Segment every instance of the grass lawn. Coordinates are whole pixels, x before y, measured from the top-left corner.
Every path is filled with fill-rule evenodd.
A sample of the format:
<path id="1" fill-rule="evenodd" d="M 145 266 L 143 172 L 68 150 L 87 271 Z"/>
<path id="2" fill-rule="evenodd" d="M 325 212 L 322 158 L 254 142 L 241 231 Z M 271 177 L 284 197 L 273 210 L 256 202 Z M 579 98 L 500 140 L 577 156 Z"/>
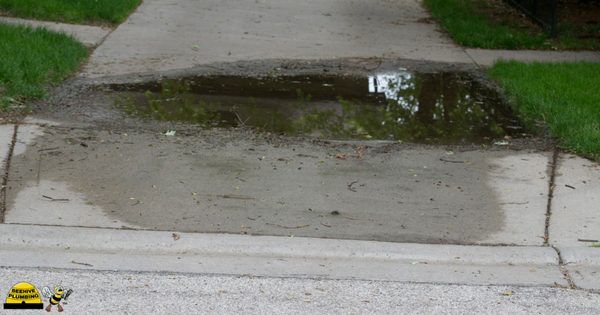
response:
<path id="1" fill-rule="evenodd" d="M 593 247 L 600 248 L 600 242 L 599 243 L 595 243 L 591 246 Z"/>
<path id="2" fill-rule="evenodd" d="M 63 34 L 56 33 L 39 28 L 35 29 L 29 27 L 0 24 L 0 73 L 0 109 L 6 109 L 14 100 L 24 100 L 28 98 L 43 97 L 46 93 L 47 84 L 58 83 L 78 69 L 82 61 L 86 58 L 88 53 L 86 47 L 71 37 Z"/>
<path id="3" fill-rule="evenodd" d="M 552 48 L 565 49 L 595 49 L 600 48 L 600 43 L 595 39 L 580 39 L 573 35 L 576 30 L 570 25 L 566 24 L 559 26 L 559 39 L 551 39 L 538 27 L 522 17 L 516 11 L 498 1 L 480 0 L 425 0 L 425 5 L 430 11 L 433 17 L 440 21 L 442 26 L 456 42 L 465 46 L 492 49 L 548 49 Z"/>
<path id="4" fill-rule="evenodd" d="M 558 138 L 563 148 L 600 161 L 600 63 L 591 63 L 587 62 L 551 64 L 547 63 L 534 63 L 528 64 L 510 61 L 499 61 L 489 70 L 489 74 L 504 88 L 510 99 L 511 104 L 531 127 L 538 121 L 543 121 L 551 135 Z"/>
<path id="5" fill-rule="evenodd" d="M 119 23 L 125 20 L 131 11 L 138 6 L 141 0 L 0 0 L 0 10 L 8 13 L 13 16 L 74 23 L 83 23 L 87 22 L 96 23 L 102 22 L 115 23 Z"/>

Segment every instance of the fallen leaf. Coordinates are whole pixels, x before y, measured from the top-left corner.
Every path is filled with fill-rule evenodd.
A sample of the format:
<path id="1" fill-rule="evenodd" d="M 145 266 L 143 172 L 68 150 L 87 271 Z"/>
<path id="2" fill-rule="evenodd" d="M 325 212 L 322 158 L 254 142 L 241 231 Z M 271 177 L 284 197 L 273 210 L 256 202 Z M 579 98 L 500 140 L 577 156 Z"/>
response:
<path id="1" fill-rule="evenodd" d="M 346 153 L 337 153 L 336 156 L 337 159 L 346 160 L 348 158 L 348 154 Z"/>
<path id="2" fill-rule="evenodd" d="M 355 149 L 355 157 L 358 159 L 362 159 L 362 158 L 364 154 L 365 149 L 364 145 L 358 145 Z"/>
<path id="3" fill-rule="evenodd" d="M 175 241 L 179 240 L 181 238 L 180 235 L 181 234 L 176 233 L 172 233 L 172 236 Z"/>
<path id="4" fill-rule="evenodd" d="M 514 295 L 514 291 L 510 290 L 506 290 L 501 293 L 504 296 L 510 296 Z"/>

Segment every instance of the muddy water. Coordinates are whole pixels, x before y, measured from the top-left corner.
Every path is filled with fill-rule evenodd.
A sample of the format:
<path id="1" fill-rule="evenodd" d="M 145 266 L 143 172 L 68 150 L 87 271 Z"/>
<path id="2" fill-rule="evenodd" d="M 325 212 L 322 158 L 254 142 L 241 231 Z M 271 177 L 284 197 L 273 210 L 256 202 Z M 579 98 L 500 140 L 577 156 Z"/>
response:
<path id="1" fill-rule="evenodd" d="M 115 105 L 128 114 L 149 119 L 192 122 L 208 127 L 247 127 L 269 132 L 337 139 L 363 139 L 396 140 L 424 143 L 456 144 L 465 143 L 485 143 L 508 136 L 515 138 L 525 136 L 522 126 L 496 92 L 475 81 L 467 73 L 417 73 L 405 71 L 398 71 L 364 77 L 336 76 L 241 77 L 237 76 L 218 76 L 192 77 L 135 85 L 116 85 L 111 87 L 117 94 Z"/>

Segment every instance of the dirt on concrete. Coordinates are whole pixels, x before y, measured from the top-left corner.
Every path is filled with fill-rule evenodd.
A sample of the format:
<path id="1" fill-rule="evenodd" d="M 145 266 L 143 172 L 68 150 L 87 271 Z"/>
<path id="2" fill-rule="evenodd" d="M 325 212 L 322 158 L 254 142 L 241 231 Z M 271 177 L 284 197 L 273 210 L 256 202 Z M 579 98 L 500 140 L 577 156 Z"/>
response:
<path id="1" fill-rule="evenodd" d="M 57 88 L 50 99 L 33 105 L 34 114 L 22 125 L 7 189 L 8 203 L 5 223 L 58 225 L 199 232 L 297 236 L 430 243 L 539 244 L 544 232 L 549 142 L 540 138 L 512 139 L 499 144 L 434 146 L 390 141 L 336 141 L 262 132 L 246 128 L 210 129 L 187 123 L 141 119 L 127 115 L 113 106 L 114 100 L 107 89 L 108 84 L 145 81 L 154 77 L 124 76 L 98 80 L 74 79 Z M 480 71 L 462 66 L 369 59 L 315 61 L 264 61 L 214 65 L 181 72 L 162 73 L 165 77 L 194 74 L 312 74 L 328 73 L 361 75 L 400 67 L 427 72 L 452 69 L 468 70 L 475 79 L 493 87 Z M 534 223 L 519 224 L 523 215 Z M 168 131 L 176 131 L 171 137 L 164 134 Z"/>

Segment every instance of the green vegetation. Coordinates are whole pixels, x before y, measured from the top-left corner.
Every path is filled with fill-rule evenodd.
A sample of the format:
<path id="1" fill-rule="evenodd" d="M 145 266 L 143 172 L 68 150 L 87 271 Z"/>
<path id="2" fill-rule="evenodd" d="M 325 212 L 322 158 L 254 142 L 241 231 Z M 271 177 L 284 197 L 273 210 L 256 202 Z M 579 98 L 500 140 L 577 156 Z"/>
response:
<path id="1" fill-rule="evenodd" d="M 87 55 L 87 49 L 80 43 L 67 35 L 51 32 L 41 28 L 34 29 L 30 27 L 0 24 L 0 77 L 0 109 L 5 109 L 12 103 L 28 98 L 43 97 L 46 93 L 47 84 L 57 83 L 79 68 L 81 62 Z"/>
<path id="2" fill-rule="evenodd" d="M 600 248 L 600 242 L 592 244 L 592 247 Z"/>
<path id="3" fill-rule="evenodd" d="M 497 5 L 493 6 L 489 1 L 481 0 L 425 0 L 425 4 L 431 12 L 432 16 L 436 18 L 455 41 L 465 46 L 492 49 L 537 49 L 541 48 L 578 49 L 595 49 L 600 48 L 600 43 L 594 39 L 579 39 L 575 35 L 579 30 L 565 22 L 559 26 L 559 39 L 551 39 L 538 27 L 529 22 L 514 10 Z"/>
<path id="4" fill-rule="evenodd" d="M 497 80 L 506 91 L 512 104 L 530 126 L 539 121 L 543 121 L 547 127 L 551 135 L 557 137 L 563 147 L 576 153 L 600 160 L 600 88 L 600 63 L 591 63 L 587 62 L 554 64 L 542 63 L 527 64 L 515 62 L 499 61 L 489 71 L 490 75 Z"/>
<path id="5" fill-rule="evenodd" d="M 0 10 L 5 11 L 11 15 L 15 16 L 38 19 L 47 20 L 76 23 L 91 22 L 100 22 L 119 23 L 125 20 L 130 12 L 140 4 L 141 0 L 0 0 Z"/>
<path id="6" fill-rule="evenodd" d="M 536 33 L 510 25 L 497 23 L 488 18 L 478 10 L 486 2 L 479 0 L 426 0 L 425 3 L 434 17 L 440 21 L 442 25 L 458 43 L 467 46 L 485 48 L 506 48 L 511 49 L 540 47 L 545 43 L 546 37 L 540 30 Z"/>

